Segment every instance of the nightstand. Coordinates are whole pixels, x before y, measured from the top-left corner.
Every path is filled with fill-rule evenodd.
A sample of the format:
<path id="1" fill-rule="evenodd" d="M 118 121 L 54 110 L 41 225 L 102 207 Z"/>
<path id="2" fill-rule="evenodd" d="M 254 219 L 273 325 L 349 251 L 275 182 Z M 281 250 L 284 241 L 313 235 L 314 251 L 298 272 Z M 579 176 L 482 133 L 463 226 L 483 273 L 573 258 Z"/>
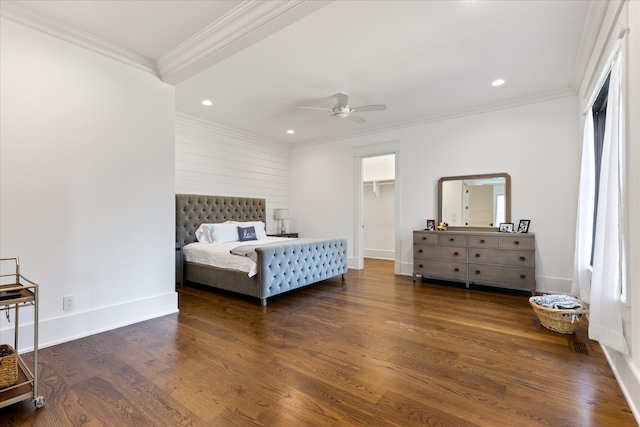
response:
<path id="1" fill-rule="evenodd" d="M 299 238 L 298 233 L 286 233 L 282 234 L 268 234 L 268 236 L 274 237 L 278 237 L 295 238 Z"/>
<path id="2" fill-rule="evenodd" d="M 183 269 L 182 271 L 183 265 L 183 248 L 184 244 L 176 242 L 175 245 L 175 270 L 176 278 L 175 276 L 176 284 L 176 288 L 182 287 L 183 283 Z"/>

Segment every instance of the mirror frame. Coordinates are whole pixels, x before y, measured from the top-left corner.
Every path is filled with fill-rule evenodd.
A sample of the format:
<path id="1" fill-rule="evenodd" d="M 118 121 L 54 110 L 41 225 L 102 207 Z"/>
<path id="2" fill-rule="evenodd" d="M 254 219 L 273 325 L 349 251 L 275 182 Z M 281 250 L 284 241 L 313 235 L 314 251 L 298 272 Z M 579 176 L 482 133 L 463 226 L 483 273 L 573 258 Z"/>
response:
<path id="1" fill-rule="evenodd" d="M 511 178 L 509 174 L 505 173 L 491 173 L 489 174 L 467 175 L 459 176 L 443 177 L 438 180 L 438 224 L 442 223 L 442 210 L 443 206 L 442 199 L 442 190 L 443 182 L 448 181 L 495 178 L 505 178 L 505 221 L 508 223 L 512 222 L 511 219 Z M 499 231 L 499 225 L 495 227 L 479 227 L 457 226 L 448 227 L 449 230 L 488 231 Z"/>

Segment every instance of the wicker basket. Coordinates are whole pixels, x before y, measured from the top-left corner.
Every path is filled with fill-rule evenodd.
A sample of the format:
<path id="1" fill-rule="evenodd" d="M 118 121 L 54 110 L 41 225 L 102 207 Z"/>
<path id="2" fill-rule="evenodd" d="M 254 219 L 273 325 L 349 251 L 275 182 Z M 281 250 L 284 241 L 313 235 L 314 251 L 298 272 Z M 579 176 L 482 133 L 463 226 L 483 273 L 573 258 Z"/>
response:
<path id="1" fill-rule="evenodd" d="M 535 297 L 530 297 L 529 302 L 540 320 L 542 326 L 553 331 L 565 334 L 574 334 L 581 321 L 590 310 L 584 309 L 565 309 L 565 310 L 549 308 L 539 305 L 532 299 Z"/>
<path id="2" fill-rule="evenodd" d="M 2 344 L 0 347 L 0 388 L 3 388 L 11 386 L 17 383 L 18 379 L 18 374 L 17 355 L 14 349 L 9 345 Z"/>

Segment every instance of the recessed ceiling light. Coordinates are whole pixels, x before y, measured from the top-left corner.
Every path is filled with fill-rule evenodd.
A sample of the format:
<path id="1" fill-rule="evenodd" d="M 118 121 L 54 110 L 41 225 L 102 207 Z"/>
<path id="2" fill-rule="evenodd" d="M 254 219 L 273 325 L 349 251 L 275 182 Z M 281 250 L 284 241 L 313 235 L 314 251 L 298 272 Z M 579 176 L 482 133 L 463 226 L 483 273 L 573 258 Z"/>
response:
<path id="1" fill-rule="evenodd" d="M 492 82 L 492 86 L 496 87 L 505 84 L 505 80 L 501 79 L 497 79 Z"/>
<path id="2" fill-rule="evenodd" d="M 213 104 L 213 102 L 212 101 L 208 99 L 204 99 L 203 101 L 202 99 L 202 105 L 207 106 L 212 106 Z"/>
<path id="3" fill-rule="evenodd" d="M 288 129 L 290 130 L 287 130 L 287 134 L 294 134 L 295 132 L 296 131 L 292 129 Z"/>

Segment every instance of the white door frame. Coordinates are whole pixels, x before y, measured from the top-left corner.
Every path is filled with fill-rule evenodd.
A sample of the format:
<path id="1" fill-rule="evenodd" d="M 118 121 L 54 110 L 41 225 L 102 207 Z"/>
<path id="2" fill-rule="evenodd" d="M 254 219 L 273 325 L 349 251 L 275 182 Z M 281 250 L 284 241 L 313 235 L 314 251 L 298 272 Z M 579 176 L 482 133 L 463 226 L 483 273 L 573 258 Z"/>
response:
<path id="1" fill-rule="evenodd" d="M 363 240 L 363 229 L 364 225 L 363 214 L 363 183 L 362 164 L 364 158 L 395 154 L 395 205 L 394 212 L 395 224 L 394 237 L 395 241 L 394 256 L 394 274 L 401 274 L 401 208 L 401 187 L 400 183 L 401 179 L 400 168 L 400 145 L 399 141 L 389 141 L 391 142 L 354 147 L 354 261 L 354 269 L 364 269 Z"/>

